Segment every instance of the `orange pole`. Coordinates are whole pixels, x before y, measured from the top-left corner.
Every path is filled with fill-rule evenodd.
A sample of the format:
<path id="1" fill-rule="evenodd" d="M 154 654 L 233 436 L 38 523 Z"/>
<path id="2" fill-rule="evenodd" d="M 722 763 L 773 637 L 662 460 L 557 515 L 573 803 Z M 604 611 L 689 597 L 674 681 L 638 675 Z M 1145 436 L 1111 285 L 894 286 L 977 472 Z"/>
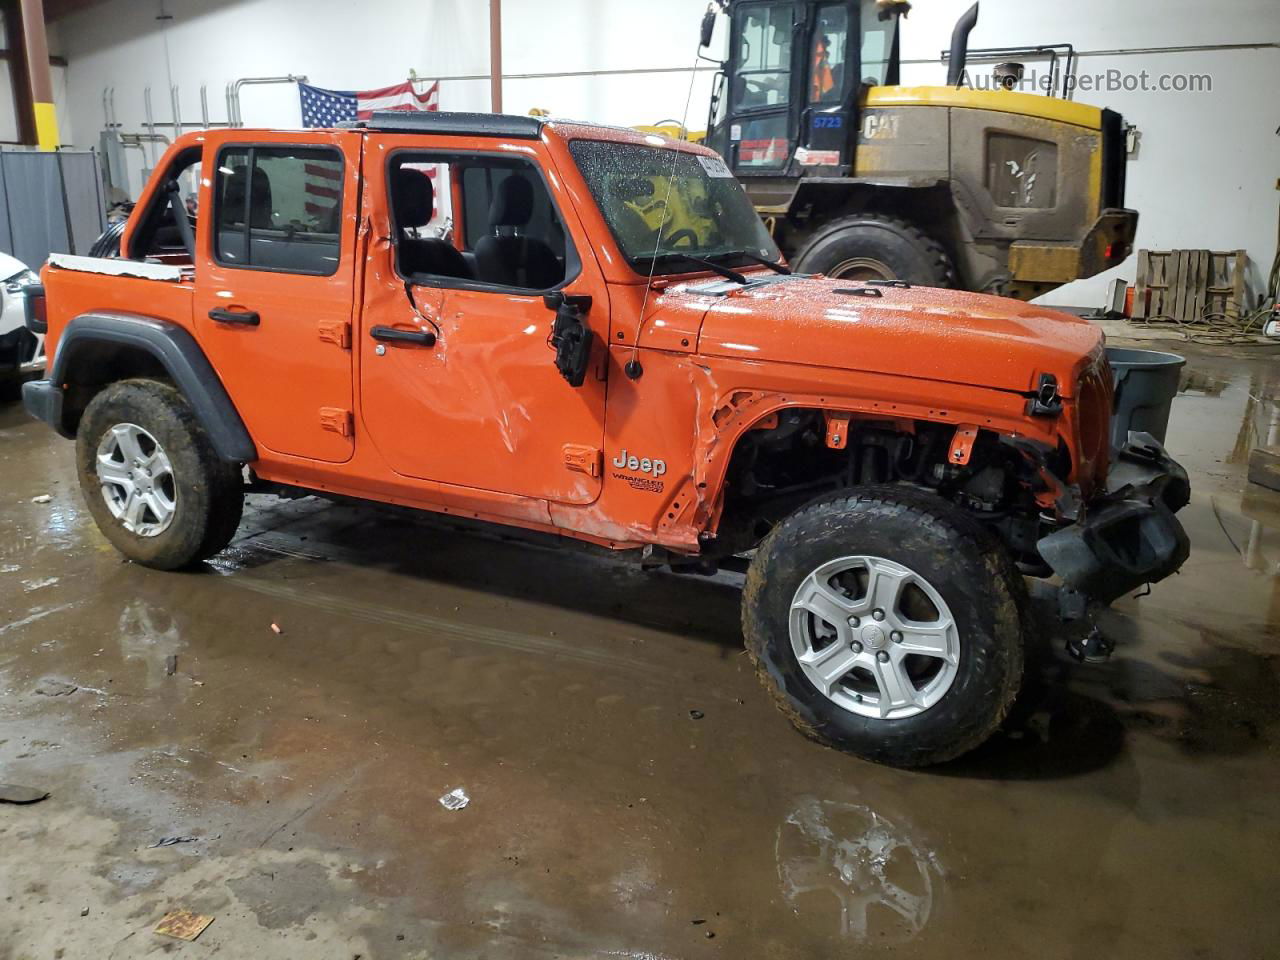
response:
<path id="1" fill-rule="evenodd" d="M 489 6 L 490 18 L 491 97 L 491 111 L 496 114 L 503 111 L 502 97 L 502 62 L 501 39 L 501 0 L 490 0 Z"/>

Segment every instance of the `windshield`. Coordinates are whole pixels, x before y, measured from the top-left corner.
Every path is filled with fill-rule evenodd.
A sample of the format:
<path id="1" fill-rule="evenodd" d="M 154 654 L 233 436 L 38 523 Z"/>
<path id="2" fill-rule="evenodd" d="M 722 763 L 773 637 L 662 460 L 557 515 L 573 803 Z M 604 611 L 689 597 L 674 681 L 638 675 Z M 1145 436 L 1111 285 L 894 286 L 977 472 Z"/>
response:
<path id="1" fill-rule="evenodd" d="M 740 184 L 720 158 L 628 143 L 576 140 L 569 147 L 614 235 L 633 267 L 647 274 L 653 265 L 656 273 L 689 272 L 689 264 L 680 260 L 683 255 L 738 265 L 750 263 L 755 256 L 776 262 L 781 255 Z"/>
<path id="2" fill-rule="evenodd" d="M 876 0 L 863 0 L 861 18 L 862 26 L 861 69 L 863 83 L 872 86 L 879 86 L 898 82 L 896 78 L 897 70 L 894 62 L 894 41 L 898 27 L 899 16 L 897 10 L 882 8 Z M 886 15 L 887 19 L 879 19 L 882 13 Z"/>

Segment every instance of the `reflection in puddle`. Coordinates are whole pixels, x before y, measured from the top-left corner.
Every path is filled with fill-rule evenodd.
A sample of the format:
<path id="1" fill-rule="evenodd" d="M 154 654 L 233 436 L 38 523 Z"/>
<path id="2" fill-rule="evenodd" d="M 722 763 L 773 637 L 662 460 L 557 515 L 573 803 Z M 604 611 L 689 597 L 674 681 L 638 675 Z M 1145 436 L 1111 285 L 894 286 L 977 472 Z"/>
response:
<path id="1" fill-rule="evenodd" d="M 807 797 L 800 801 L 778 831 L 776 854 L 783 895 L 799 917 L 814 917 L 824 924 L 836 913 L 840 934 L 853 940 L 883 944 L 903 943 L 918 937 L 936 911 L 935 899 L 941 891 L 942 869 L 933 852 L 922 849 L 903 830 L 868 807 Z"/>

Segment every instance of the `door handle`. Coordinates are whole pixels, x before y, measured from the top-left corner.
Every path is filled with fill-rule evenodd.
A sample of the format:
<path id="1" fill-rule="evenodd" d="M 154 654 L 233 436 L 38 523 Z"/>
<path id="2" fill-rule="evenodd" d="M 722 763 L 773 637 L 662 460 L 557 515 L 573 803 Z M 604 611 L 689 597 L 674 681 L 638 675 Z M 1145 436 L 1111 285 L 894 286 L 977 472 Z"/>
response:
<path id="1" fill-rule="evenodd" d="M 427 331 L 412 331 L 379 325 L 371 328 L 370 333 L 372 338 L 379 341 L 408 344 L 429 347 L 433 346 L 437 339 L 435 333 Z"/>
<path id="2" fill-rule="evenodd" d="M 247 310 L 235 311 L 216 307 L 209 310 L 208 315 L 212 320 L 220 323 L 250 326 L 258 326 L 260 322 L 259 312 Z"/>

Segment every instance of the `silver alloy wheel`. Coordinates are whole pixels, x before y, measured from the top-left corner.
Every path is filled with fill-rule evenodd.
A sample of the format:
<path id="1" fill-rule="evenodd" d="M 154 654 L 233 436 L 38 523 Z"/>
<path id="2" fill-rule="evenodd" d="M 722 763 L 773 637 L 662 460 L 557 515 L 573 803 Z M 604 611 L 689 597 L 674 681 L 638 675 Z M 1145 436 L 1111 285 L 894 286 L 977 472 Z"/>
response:
<path id="1" fill-rule="evenodd" d="M 104 434 L 97 448 L 95 466 L 103 498 L 110 512 L 127 531 L 143 537 L 153 537 L 162 533 L 171 523 L 176 510 L 176 481 L 169 458 L 161 446 L 148 431 L 132 423 L 116 424 Z"/>
<path id="2" fill-rule="evenodd" d="M 877 259 L 869 257 L 855 257 L 844 260 L 836 265 L 824 274 L 829 278 L 865 282 L 869 280 L 893 280 L 898 279 L 891 267 Z"/>
<path id="3" fill-rule="evenodd" d="M 808 681 L 836 705 L 864 717 L 887 720 L 913 717 L 936 705 L 951 687 L 959 671 L 960 637 L 954 616 L 937 590 L 915 571 L 892 561 L 872 556 L 851 556 L 833 560 L 819 567 L 802 581 L 792 602 L 789 624 L 792 649 Z"/>

